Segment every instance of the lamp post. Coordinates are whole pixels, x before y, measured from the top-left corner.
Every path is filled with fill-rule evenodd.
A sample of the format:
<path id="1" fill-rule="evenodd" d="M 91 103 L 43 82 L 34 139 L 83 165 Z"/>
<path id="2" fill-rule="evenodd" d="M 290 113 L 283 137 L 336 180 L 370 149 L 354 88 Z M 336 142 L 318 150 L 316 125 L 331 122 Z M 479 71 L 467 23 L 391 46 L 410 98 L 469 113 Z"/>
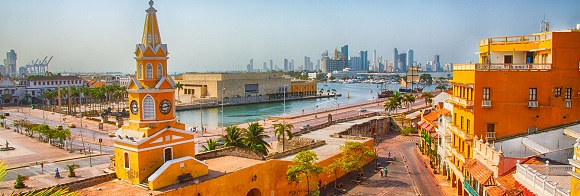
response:
<path id="1" fill-rule="evenodd" d="M 89 163 L 91 168 L 92 166 L 92 161 L 90 153 L 90 149 L 91 145 L 89 144 L 88 144 L 89 156 Z"/>
<path id="2" fill-rule="evenodd" d="M 45 119 L 45 100 L 47 99 L 43 99 L 42 101 L 43 105 L 42 108 L 43 120 L 43 124 L 46 124 Z"/>
<path id="3" fill-rule="evenodd" d="M 286 99 L 286 88 L 288 85 L 287 83 L 285 86 L 284 84 L 283 93 L 284 91 L 283 102 L 283 107 L 284 105 L 283 114 L 283 126 L 285 127 L 286 110 L 285 97 Z"/>
<path id="4" fill-rule="evenodd" d="M 222 132 L 222 136 L 224 133 L 224 119 L 225 121 L 224 116 L 224 93 L 226 89 L 227 88 L 223 88 L 222 90 L 222 94 L 221 109 L 222 120 L 221 122 Z"/>

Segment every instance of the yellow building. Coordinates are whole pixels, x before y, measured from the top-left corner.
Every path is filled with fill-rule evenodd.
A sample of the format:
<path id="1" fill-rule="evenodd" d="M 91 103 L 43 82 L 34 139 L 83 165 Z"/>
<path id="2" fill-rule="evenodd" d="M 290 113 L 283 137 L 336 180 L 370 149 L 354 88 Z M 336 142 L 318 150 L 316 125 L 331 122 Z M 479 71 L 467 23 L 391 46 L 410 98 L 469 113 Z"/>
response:
<path id="1" fill-rule="evenodd" d="M 150 0 L 145 21 L 142 42 L 136 46 L 135 53 L 136 67 L 136 76 L 131 78 L 131 82 L 127 90 L 130 107 L 130 114 L 129 123 L 125 125 L 115 133 L 114 144 L 115 170 L 118 178 L 136 184 L 147 183 L 150 189 L 154 189 L 172 184 L 180 178 L 191 176 L 194 177 L 204 175 L 208 173 L 207 165 L 195 159 L 194 134 L 184 131 L 185 125 L 178 122 L 175 113 L 174 97 L 175 83 L 167 74 L 167 45 L 162 43 L 157 22 L 156 11 L 153 7 L 153 2 Z"/>
<path id="2" fill-rule="evenodd" d="M 573 166 L 573 170 L 568 173 L 572 175 L 571 181 L 570 194 L 572 196 L 579 196 L 580 194 L 580 140 L 579 138 L 574 146 L 574 148 L 573 159 L 569 159 L 569 163 Z"/>
<path id="3" fill-rule="evenodd" d="M 464 172 L 464 164 L 467 160 L 472 158 L 472 142 L 475 135 L 490 142 L 541 130 L 549 127 L 572 122 L 580 119 L 580 101 L 577 88 L 580 84 L 579 64 L 580 60 L 580 30 L 567 30 L 555 32 L 544 32 L 530 35 L 487 38 L 479 42 L 479 63 L 473 64 L 455 64 L 453 72 L 453 91 L 447 101 L 453 104 L 452 124 L 446 127 L 452 134 L 449 146 L 452 156 L 447 158 L 455 169 Z M 459 179 L 457 184 L 451 185 L 459 187 L 458 193 L 463 195 L 461 176 L 453 176 L 452 179 Z"/>
<path id="4" fill-rule="evenodd" d="M 317 92 L 317 83 L 316 81 L 304 80 L 292 80 L 290 84 L 290 91 L 288 91 L 292 94 L 289 96 L 315 96 Z"/>

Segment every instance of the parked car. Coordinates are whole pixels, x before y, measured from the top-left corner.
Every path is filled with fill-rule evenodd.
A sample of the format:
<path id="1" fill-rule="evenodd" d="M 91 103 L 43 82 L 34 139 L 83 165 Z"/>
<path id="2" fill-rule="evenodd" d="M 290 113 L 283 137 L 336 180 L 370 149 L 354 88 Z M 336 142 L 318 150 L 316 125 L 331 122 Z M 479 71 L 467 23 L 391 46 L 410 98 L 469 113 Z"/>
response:
<path id="1" fill-rule="evenodd" d="M 218 146 L 222 146 L 225 145 L 225 141 L 221 139 L 219 139 L 216 141 L 216 145 Z"/>
<path id="2" fill-rule="evenodd" d="M 308 124 L 303 124 L 301 127 L 301 129 L 305 129 L 310 128 L 310 125 Z"/>
<path id="3" fill-rule="evenodd" d="M 109 133 L 108 136 L 111 137 L 115 137 L 116 136 L 115 133 Z"/>
<path id="4" fill-rule="evenodd" d="M 73 123 L 69 123 L 68 126 L 70 128 L 76 128 L 76 125 Z"/>
<path id="5" fill-rule="evenodd" d="M 9 116 L 11 115 L 7 112 L 4 112 L 4 116 Z"/>
<path id="6" fill-rule="evenodd" d="M 363 107 L 362 107 L 358 110 L 361 112 L 366 112 L 367 110 L 367 108 Z"/>
<path id="7" fill-rule="evenodd" d="M 54 127 L 58 130 L 62 130 L 63 128 L 63 126 L 61 125 L 57 125 Z"/>

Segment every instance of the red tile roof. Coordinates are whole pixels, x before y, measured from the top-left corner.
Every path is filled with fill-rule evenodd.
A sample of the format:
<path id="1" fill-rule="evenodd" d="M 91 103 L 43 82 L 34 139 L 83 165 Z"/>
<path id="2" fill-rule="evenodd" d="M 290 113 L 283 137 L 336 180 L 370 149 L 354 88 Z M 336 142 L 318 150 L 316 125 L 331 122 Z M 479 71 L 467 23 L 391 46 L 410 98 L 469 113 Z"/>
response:
<path id="1" fill-rule="evenodd" d="M 473 177 L 481 184 L 486 184 L 491 177 L 493 176 L 493 172 L 490 170 L 484 165 L 478 161 L 474 159 L 470 159 L 465 163 L 464 167 L 468 170 L 469 174 Z"/>
<path id="2" fill-rule="evenodd" d="M 502 176 L 501 176 L 497 178 L 497 182 L 506 190 L 506 194 L 509 195 L 519 195 L 519 193 L 523 191 L 515 187 L 515 179 L 512 175 L 516 173 L 516 171 L 515 167 L 508 172 Z M 531 158 L 520 164 L 527 164 L 542 165 L 545 164 L 535 158 Z"/>
<path id="3" fill-rule="evenodd" d="M 491 186 L 487 188 L 486 189 L 486 193 L 490 196 L 503 196 L 506 192 L 501 188 L 497 186 Z"/>

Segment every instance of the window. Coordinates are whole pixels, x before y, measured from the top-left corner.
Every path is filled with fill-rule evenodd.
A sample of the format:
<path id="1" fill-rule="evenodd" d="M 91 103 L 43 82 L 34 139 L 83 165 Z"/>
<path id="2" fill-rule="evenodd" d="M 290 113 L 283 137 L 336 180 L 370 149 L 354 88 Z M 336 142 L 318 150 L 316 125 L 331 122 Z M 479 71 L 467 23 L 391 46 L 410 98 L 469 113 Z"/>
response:
<path id="1" fill-rule="evenodd" d="M 164 162 L 166 162 L 172 160 L 173 157 L 172 152 L 172 148 L 165 148 L 164 151 Z"/>
<path id="2" fill-rule="evenodd" d="M 468 135 L 470 131 L 470 119 L 467 119 L 466 122 L 466 131 Z"/>
<path id="3" fill-rule="evenodd" d="M 483 88 L 483 100 L 490 100 L 490 88 Z"/>
<path id="4" fill-rule="evenodd" d="M 138 71 L 137 76 L 138 74 L 138 79 L 141 79 L 142 77 L 142 66 L 140 63 L 138 66 Z"/>
<path id="5" fill-rule="evenodd" d="M 154 77 L 153 76 L 152 66 L 149 62 L 146 67 L 146 79 L 150 79 Z"/>
<path id="6" fill-rule="evenodd" d="M 454 125 L 457 125 L 457 113 L 454 113 L 454 120 L 453 118 Z"/>
<path id="7" fill-rule="evenodd" d="M 149 95 L 148 95 L 144 98 L 143 103 L 143 119 L 148 120 L 154 120 L 155 118 L 155 103 L 153 98 Z"/>
<path id="8" fill-rule="evenodd" d="M 487 132 L 495 132 L 494 128 L 495 126 L 495 124 L 487 124 Z"/>
<path id="9" fill-rule="evenodd" d="M 530 88 L 529 91 L 529 101 L 537 101 L 537 88 Z"/>
<path id="10" fill-rule="evenodd" d="M 463 127 L 464 117 L 462 116 L 461 115 L 460 128 L 463 129 Z"/>
<path id="11" fill-rule="evenodd" d="M 571 99 L 572 97 L 572 88 L 566 88 L 565 91 L 565 97 L 563 98 L 567 99 Z"/>
<path id="12" fill-rule="evenodd" d="M 159 63 L 157 67 L 157 78 L 161 78 L 163 74 L 163 67 L 161 63 Z"/>
<path id="13" fill-rule="evenodd" d="M 561 96 L 561 92 L 562 88 L 560 87 L 556 87 L 554 90 L 554 96 L 557 97 Z"/>
<path id="14" fill-rule="evenodd" d="M 124 166 L 127 170 L 128 169 L 130 168 L 129 159 L 129 154 L 126 152 L 124 152 Z"/>
<path id="15" fill-rule="evenodd" d="M 513 63 L 513 56 L 511 55 L 505 55 L 504 58 L 504 62 L 505 64 L 509 64 Z"/>

